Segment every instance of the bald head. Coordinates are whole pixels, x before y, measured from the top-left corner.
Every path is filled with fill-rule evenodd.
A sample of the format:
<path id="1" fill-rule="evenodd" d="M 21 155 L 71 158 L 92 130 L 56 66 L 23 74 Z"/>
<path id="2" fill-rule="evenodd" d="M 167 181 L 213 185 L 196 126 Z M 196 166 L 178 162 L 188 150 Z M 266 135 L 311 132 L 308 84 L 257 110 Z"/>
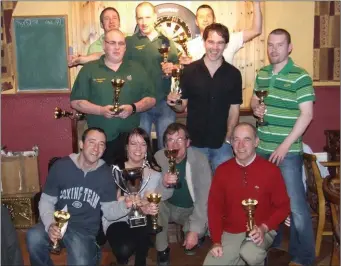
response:
<path id="1" fill-rule="evenodd" d="M 138 16 L 138 9 L 142 8 L 143 7 L 151 8 L 154 15 L 155 14 L 156 14 L 155 6 L 149 2 L 143 2 L 139 4 L 138 4 L 135 10 L 136 16 L 137 18 Z"/>
<path id="2" fill-rule="evenodd" d="M 118 29 L 111 29 L 113 30 L 108 30 L 110 31 L 106 32 L 104 36 L 106 41 L 110 41 L 111 37 L 115 36 L 119 36 L 124 39 L 124 43 L 125 41 L 125 35 Z"/>

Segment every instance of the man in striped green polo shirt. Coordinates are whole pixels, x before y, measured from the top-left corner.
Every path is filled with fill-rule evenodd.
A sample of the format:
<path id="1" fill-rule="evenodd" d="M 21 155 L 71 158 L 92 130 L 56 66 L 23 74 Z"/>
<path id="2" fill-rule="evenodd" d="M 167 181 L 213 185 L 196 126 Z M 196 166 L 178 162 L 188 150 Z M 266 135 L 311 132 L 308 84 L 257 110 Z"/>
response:
<path id="1" fill-rule="evenodd" d="M 302 166 L 303 162 L 302 157 L 303 152 L 302 147 L 302 136 L 312 119 L 313 115 L 313 103 L 315 96 L 311 78 L 305 70 L 294 64 L 293 60 L 289 56 L 292 50 L 291 38 L 289 33 L 283 29 L 275 29 L 269 35 L 267 45 L 267 49 L 269 60 L 271 64 L 262 68 L 257 75 L 255 85 L 255 91 L 268 91 L 268 95 L 264 99 L 264 103 L 260 104 L 258 98 L 255 93 L 252 99 L 251 106 L 255 116 L 263 118 L 267 125 L 263 126 L 259 126 L 257 131 L 260 141 L 258 148 L 258 153 L 279 166 L 285 181 L 287 190 L 291 203 L 291 219 L 289 251 L 291 258 L 291 265 L 312 265 L 315 259 L 314 242 L 314 237 L 310 212 L 306 200 L 304 186 L 302 180 Z"/>

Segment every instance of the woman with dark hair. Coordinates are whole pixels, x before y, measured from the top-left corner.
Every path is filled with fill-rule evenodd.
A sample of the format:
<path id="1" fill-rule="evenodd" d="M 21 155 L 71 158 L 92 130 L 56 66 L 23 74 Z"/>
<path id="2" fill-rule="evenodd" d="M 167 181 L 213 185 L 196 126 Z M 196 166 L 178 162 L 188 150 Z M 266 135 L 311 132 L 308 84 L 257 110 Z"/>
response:
<path id="1" fill-rule="evenodd" d="M 149 181 L 142 190 L 136 200 L 136 205 L 140 207 L 141 211 L 146 215 L 155 215 L 158 211 L 157 205 L 150 203 L 146 200 L 146 196 L 155 191 L 159 183 L 161 176 L 160 169 L 152 153 L 150 139 L 146 132 L 140 128 L 135 128 L 127 136 L 125 147 L 125 154 L 124 158 L 118 159 L 114 166 L 120 168 L 121 170 L 134 168 L 143 167 L 143 180 L 142 187 L 149 177 Z M 143 226 L 131 228 L 128 222 L 128 215 L 118 220 L 109 221 L 102 217 L 103 229 L 118 263 L 118 265 L 126 265 L 130 257 L 135 253 L 135 266 L 146 266 L 146 260 L 149 248 L 151 227 L 150 219 L 148 219 L 147 226 Z M 127 195 L 119 188 L 117 192 L 118 201 L 126 199 Z"/>

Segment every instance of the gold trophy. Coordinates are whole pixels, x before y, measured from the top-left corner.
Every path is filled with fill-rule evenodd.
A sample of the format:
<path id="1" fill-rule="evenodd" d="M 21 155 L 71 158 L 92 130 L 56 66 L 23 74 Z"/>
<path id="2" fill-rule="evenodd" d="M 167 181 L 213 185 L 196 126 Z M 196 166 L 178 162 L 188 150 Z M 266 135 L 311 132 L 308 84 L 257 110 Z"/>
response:
<path id="1" fill-rule="evenodd" d="M 59 118 L 69 117 L 67 118 L 78 120 L 78 121 L 83 120 L 85 119 L 85 115 L 84 113 L 76 112 L 75 113 L 64 110 L 58 107 L 55 107 L 54 116 L 55 119 L 61 119 Z"/>
<path id="2" fill-rule="evenodd" d="M 112 110 L 116 116 L 117 115 L 123 110 L 118 106 L 120 106 L 119 101 L 119 97 L 121 90 L 125 83 L 125 80 L 121 78 L 116 78 L 111 80 L 113 88 L 114 88 L 114 91 L 113 106 Z"/>
<path id="3" fill-rule="evenodd" d="M 259 90 L 255 91 L 256 96 L 259 98 L 259 102 L 260 104 L 264 103 L 264 98 L 268 96 L 268 90 Z M 264 115 L 263 117 L 258 119 L 257 124 L 260 126 L 265 126 L 269 124 L 265 121 L 264 120 Z"/>
<path id="4" fill-rule="evenodd" d="M 163 63 L 167 63 L 168 61 L 168 55 L 170 48 L 169 44 L 165 43 L 162 43 L 160 48 L 158 48 L 159 53 L 161 54 Z M 162 77 L 165 78 L 169 78 L 169 74 L 164 73 Z"/>
<path id="5" fill-rule="evenodd" d="M 176 168 L 176 159 L 179 150 L 175 149 L 165 149 L 164 152 L 165 155 L 168 159 L 169 167 L 168 172 L 172 174 L 176 174 L 178 176 L 179 173 Z M 172 185 L 169 186 L 169 188 L 174 188 L 176 189 L 181 188 L 181 183 L 179 182 L 179 178 L 178 178 L 176 183 Z"/>
<path id="6" fill-rule="evenodd" d="M 177 94 L 181 94 L 182 92 L 180 87 L 179 86 L 180 82 L 180 78 L 183 69 L 180 67 L 178 68 L 176 68 L 172 69 L 172 76 L 174 79 L 174 86 L 172 88 L 172 92 Z M 179 98 L 175 103 L 176 105 L 180 105 L 182 104 L 182 100 Z"/>
<path id="7" fill-rule="evenodd" d="M 159 226 L 158 223 L 158 214 L 151 216 L 152 224 L 152 231 L 155 235 L 156 234 L 162 231 L 162 226 Z M 157 205 L 160 203 L 161 199 L 161 194 L 155 193 L 150 193 L 147 198 L 148 202 L 153 203 Z"/>
<path id="8" fill-rule="evenodd" d="M 180 35 L 178 41 L 177 39 L 177 44 L 178 42 L 181 46 L 186 56 L 191 58 L 191 56 L 188 50 L 187 44 L 187 40 L 188 41 L 186 36 Z"/>
<path id="9" fill-rule="evenodd" d="M 61 230 L 61 229 L 64 225 L 70 218 L 70 213 L 65 211 L 60 211 L 60 210 L 54 212 L 54 218 L 56 222 L 56 226 Z M 59 240 L 57 240 L 52 246 L 50 250 L 51 253 L 54 254 L 59 255 L 61 252 L 61 248 L 59 242 Z"/>
<path id="10" fill-rule="evenodd" d="M 252 230 L 255 225 L 254 214 L 256 207 L 256 206 L 258 203 L 258 201 L 254 199 L 250 199 L 250 198 L 242 201 L 242 204 L 247 216 L 247 224 L 248 230 L 246 233 L 246 240 L 251 240 L 251 238 L 249 236 L 250 231 Z"/>

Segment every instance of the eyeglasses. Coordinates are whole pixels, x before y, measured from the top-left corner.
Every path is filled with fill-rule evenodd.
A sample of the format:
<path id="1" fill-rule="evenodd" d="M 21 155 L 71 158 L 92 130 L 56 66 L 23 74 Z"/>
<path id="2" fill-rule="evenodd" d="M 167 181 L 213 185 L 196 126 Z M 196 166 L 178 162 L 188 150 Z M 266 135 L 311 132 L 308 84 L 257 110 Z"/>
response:
<path id="1" fill-rule="evenodd" d="M 180 144 L 184 143 L 184 141 L 188 138 L 180 138 L 176 139 L 167 139 L 167 143 L 170 144 L 174 144 L 175 143 Z"/>
<path id="2" fill-rule="evenodd" d="M 126 43 L 122 41 L 121 42 L 111 41 L 104 40 L 107 44 L 115 46 L 115 45 L 119 46 L 119 48 L 125 47 L 126 45 Z"/>

